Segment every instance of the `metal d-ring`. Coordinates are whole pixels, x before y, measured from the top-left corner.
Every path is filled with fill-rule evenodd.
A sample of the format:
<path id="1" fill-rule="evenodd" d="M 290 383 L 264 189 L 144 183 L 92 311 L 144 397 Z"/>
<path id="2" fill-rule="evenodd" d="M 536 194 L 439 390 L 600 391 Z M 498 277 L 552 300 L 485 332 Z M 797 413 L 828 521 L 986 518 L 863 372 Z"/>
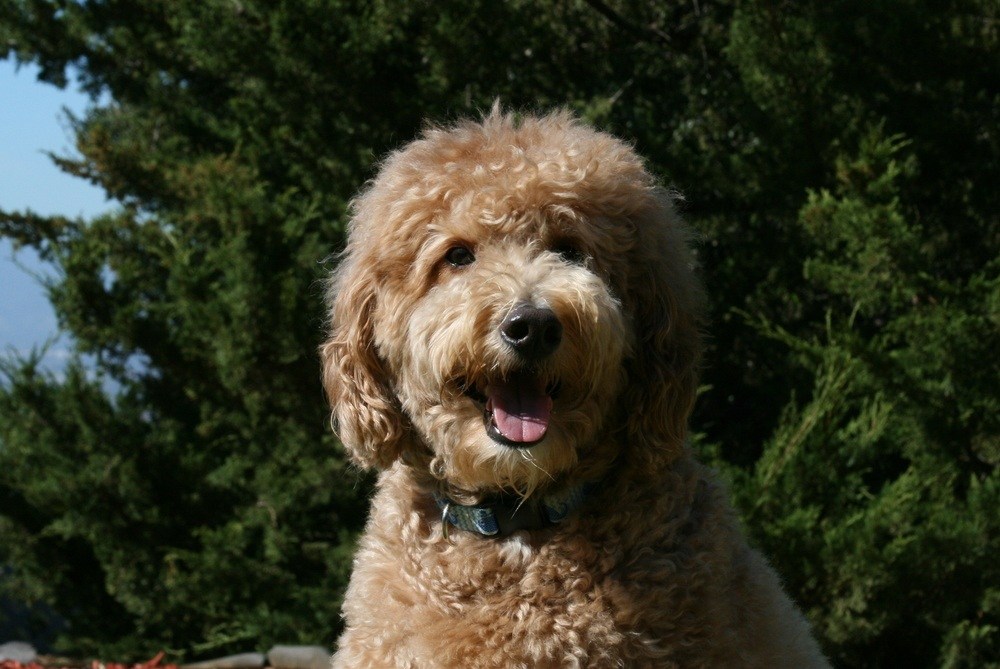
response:
<path id="1" fill-rule="evenodd" d="M 451 501 L 445 503 L 442 509 L 442 531 L 443 537 L 448 543 L 452 543 L 450 537 L 449 531 L 450 521 L 448 517 L 448 513 L 451 505 Z"/>

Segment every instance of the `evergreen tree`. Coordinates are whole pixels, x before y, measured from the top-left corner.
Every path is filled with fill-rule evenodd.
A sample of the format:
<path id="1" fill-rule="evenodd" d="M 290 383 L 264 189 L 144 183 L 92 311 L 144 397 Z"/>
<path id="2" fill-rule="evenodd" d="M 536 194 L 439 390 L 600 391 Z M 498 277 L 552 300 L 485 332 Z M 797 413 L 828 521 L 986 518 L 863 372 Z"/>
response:
<path id="1" fill-rule="evenodd" d="M 365 481 L 346 467 L 326 424 L 315 351 L 322 332 L 321 281 L 342 241 L 345 205 L 384 152 L 415 135 L 424 117 L 440 121 L 488 107 L 496 96 L 515 109 L 566 105 L 600 126 L 634 141 L 666 183 L 685 193 L 685 215 L 703 236 L 699 251 L 712 305 L 708 361 L 695 421 L 697 447 L 728 475 L 749 528 L 806 607 L 828 651 L 840 666 L 997 666 L 1000 657 L 998 547 L 1000 362 L 1000 192 L 998 8 L 988 0 L 656 3 L 648 0 L 487 1 L 211 0 L 2 0 L 0 38 L 11 57 L 40 64 L 44 80 L 110 96 L 74 122 L 79 157 L 57 157 L 60 166 L 103 187 L 121 206 L 91 222 L 0 212 L 0 234 L 36 248 L 61 271 L 49 289 L 61 323 L 93 363 L 76 362 L 60 377 L 40 371 L 36 360 L 6 360 L 0 396 L 0 562 L 12 566 L 3 584 L 21 600 L 48 602 L 70 622 L 60 643 L 68 651 L 145 655 L 159 647 L 198 654 L 294 640 L 332 643 L 354 535 L 363 521 Z"/>
<path id="2" fill-rule="evenodd" d="M 988 353 L 1000 343 L 1000 226 L 997 219 L 999 166 L 997 128 L 999 77 L 995 5 L 954 2 L 944 11 L 915 4 L 795 3 L 779 14 L 767 3 L 747 3 L 734 19 L 730 52 L 759 107 L 813 141 L 823 176 L 804 184 L 796 214 L 785 219 L 797 235 L 799 256 L 791 265 L 801 282 L 778 297 L 785 311 L 754 305 L 741 308 L 756 332 L 787 347 L 790 357 L 776 359 L 792 393 L 754 466 L 732 471 L 748 524 L 811 611 L 833 657 L 846 666 L 996 666 L 1000 659 L 1000 634 L 996 595 L 1000 577 L 993 556 L 1000 550 L 997 516 L 1000 450 L 1000 362 Z M 787 54 L 766 38 L 765 25 L 796 48 Z"/>

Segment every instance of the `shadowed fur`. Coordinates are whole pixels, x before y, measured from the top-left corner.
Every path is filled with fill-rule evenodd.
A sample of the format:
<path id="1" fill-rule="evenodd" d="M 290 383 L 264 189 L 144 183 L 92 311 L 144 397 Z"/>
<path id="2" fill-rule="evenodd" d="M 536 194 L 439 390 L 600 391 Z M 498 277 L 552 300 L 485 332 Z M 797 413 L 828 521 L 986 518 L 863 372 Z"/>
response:
<path id="1" fill-rule="evenodd" d="M 353 203 L 347 248 L 330 284 L 331 329 L 321 352 L 334 426 L 355 463 L 382 472 L 343 608 L 347 626 L 333 663 L 337 667 L 590 667 L 826 666 L 804 620 L 787 598 L 766 562 L 746 545 L 722 489 L 686 448 L 687 421 L 696 393 L 701 299 L 685 229 L 674 213 L 670 195 L 658 187 L 632 148 L 561 113 L 518 119 L 494 109 L 483 121 L 433 129 L 386 159 L 378 175 Z M 554 526 L 519 531 L 497 539 L 454 529 L 446 539 L 435 494 L 456 504 L 478 504 L 504 491 L 530 501 L 586 484 L 591 491 L 578 510 Z M 512 343 L 535 333 L 522 323 L 513 337 L 510 314 L 541 314 L 550 340 L 530 350 Z"/>

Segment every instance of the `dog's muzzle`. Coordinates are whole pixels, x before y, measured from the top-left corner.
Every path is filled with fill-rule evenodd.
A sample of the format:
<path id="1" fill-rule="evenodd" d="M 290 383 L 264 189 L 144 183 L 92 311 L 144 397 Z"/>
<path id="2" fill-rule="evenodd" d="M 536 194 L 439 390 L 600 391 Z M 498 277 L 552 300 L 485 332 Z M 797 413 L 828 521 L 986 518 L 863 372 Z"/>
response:
<path id="1" fill-rule="evenodd" d="M 548 428 L 553 404 L 552 391 L 541 377 L 531 371 L 529 365 L 545 358 L 555 352 L 561 343 L 563 328 L 556 314 L 548 307 L 538 307 L 528 303 L 520 303 L 509 312 L 498 327 L 502 339 L 525 364 L 525 368 L 500 378 L 492 379 L 486 389 L 484 420 L 488 434 L 494 441 L 512 447 L 532 446 L 542 440 Z"/>

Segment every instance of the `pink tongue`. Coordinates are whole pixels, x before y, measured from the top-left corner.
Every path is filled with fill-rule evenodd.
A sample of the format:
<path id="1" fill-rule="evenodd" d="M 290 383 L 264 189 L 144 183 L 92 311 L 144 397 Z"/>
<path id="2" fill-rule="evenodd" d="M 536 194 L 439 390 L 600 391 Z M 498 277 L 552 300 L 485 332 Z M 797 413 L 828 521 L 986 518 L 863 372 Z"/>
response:
<path id="1" fill-rule="evenodd" d="M 546 394 L 544 386 L 539 378 L 527 375 L 517 375 L 510 379 L 493 383 L 487 389 L 488 400 L 486 409 L 492 411 L 495 424 L 501 435 L 512 442 L 529 443 L 539 441 L 546 433 L 552 408 L 552 398 Z"/>

